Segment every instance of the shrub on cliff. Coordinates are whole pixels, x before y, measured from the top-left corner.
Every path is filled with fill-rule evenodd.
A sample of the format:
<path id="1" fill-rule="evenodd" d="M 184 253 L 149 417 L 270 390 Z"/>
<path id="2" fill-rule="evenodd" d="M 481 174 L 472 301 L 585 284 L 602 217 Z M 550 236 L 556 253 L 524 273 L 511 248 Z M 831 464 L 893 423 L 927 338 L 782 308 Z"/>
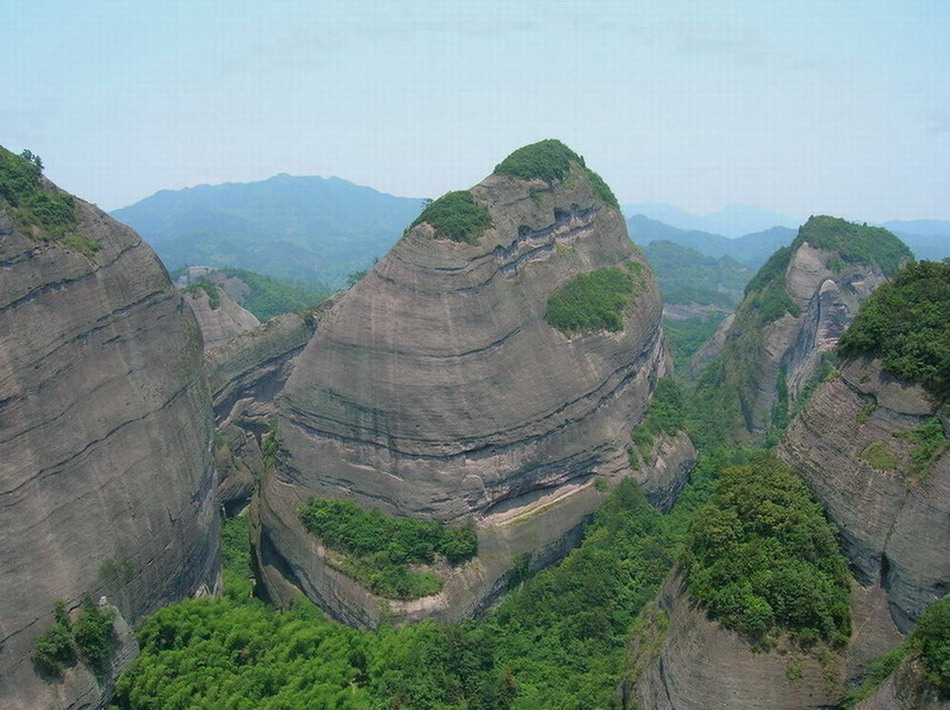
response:
<path id="1" fill-rule="evenodd" d="M 946 258 L 942 263 L 926 261 L 910 263 L 898 272 L 892 281 L 881 285 L 862 306 L 854 321 L 838 342 L 837 353 L 844 357 L 864 355 L 880 358 L 884 368 L 902 378 L 920 383 L 942 401 L 950 397 L 950 262 Z"/>
<path id="2" fill-rule="evenodd" d="M 430 224 L 435 230 L 437 238 L 445 238 L 454 241 L 476 245 L 481 234 L 491 226 L 491 219 L 486 207 L 477 201 L 470 191 L 464 190 L 447 193 L 430 204 L 409 227 L 410 229 L 423 222 Z"/>
<path id="3" fill-rule="evenodd" d="M 600 330 L 619 331 L 623 329 L 624 313 L 636 289 L 636 285 L 630 273 L 632 269 L 628 266 L 625 270 L 618 267 L 608 267 L 574 277 L 549 298 L 544 318 L 547 323 L 569 336 L 575 333 L 591 332 Z"/>
<path id="4" fill-rule="evenodd" d="M 0 198 L 7 203 L 11 215 L 19 227 L 25 234 L 41 239 L 60 239 L 75 229 L 79 222 L 76 206 L 72 197 L 63 193 L 44 190 L 40 184 L 41 164 L 38 158 L 26 151 L 20 157 L 0 147 Z"/>
<path id="5" fill-rule="evenodd" d="M 763 643 L 782 630 L 806 642 L 822 640 L 834 643 L 847 643 L 851 630 L 849 575 L 846 559 L 840 554 L 834 528 L 825 520 L 820 505 L 813 501 L 805 484 L 787 466 L 770 457 L 762 457 L 750 465 L 724 470 L 709 503 L 699 511 L 692 525 L 685 562 L 690 592 L 704 603 L 710 616 L 719 619 L 724 625 Z"/>

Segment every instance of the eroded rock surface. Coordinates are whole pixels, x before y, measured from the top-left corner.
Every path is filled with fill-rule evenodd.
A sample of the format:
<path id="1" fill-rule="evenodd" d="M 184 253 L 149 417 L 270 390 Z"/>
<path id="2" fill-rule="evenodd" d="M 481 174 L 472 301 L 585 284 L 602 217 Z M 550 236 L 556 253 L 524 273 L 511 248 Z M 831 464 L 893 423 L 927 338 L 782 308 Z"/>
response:
<path id="1" fill-rule="evenodd" d="M 921 387 L 898 380 L 881 369 L 878 362 L 857 359 L 847 364 L 836 379 L 823 383 L 790 425 L 776 453 L 800 473 L 827 510 L 830 519 L 840 527 L 844 551 L 864 585 L 879 581 L 886 589 L 895 623 L 905 634 L 927 604 L 950 590 L 950 449 L 926 470 L 916 470 L 910 457 L 913 443 L 903 436 L 936 414 L 934 403 Z M 948 423 L 945 410 L 942 414 L 945 433 Z"/>
<path id="2" fill-rule="evenodd" d="M 206 349 L 210 349 L 222 344 L 233 338 L 256 328 L 261 323 L 256 317 L 233 300 L 226 290 L 213 285 L 208 285 L 214 294 L 213 300 L 207 291 L 200 288 L 191 289 L 185 292 L 184 296 L 194 313 L 202 333 Z"/>
<path id="3" fill-rule="evenodd" d="M 103 692 L 90 673 L 77 667 L 61 684 L 43 682 L 35 673 L 29 656 L 36 638 L 52 626 L 54 601 L 61 597 L 74 609 L 87 592 L 94 600 L 105 594 L 131 625 L 160 606 L 215 587 L 217 575 L 217 522 L 210 441 L 212 420 L 209 393 L 202 374 L 202 339 L 195 320 L 150 248 L 138 236 L 91 205 L 78 201 L 79 233 L 99 247 L 88 255 L 55 241 L 41 242 L 20 233 L 0 200 L 0 540 L 0 708 L 88 707 L 103 703 Z M 57 188 L 43 179 L 41 187 L 51 192 Z"/>
<path id="4" fill-rule="evenodd" d="M 298 519 L 299 505 L 313 495 L 346 496 L 393 513 L 457 522 L 470 519 L 478 525 L 480 557 L 449 573 L 442 594 L 414 602 L 392 603 L 386 612 L 405 618 L 428 616 L 457 620 L 477 609 L 502 588 L 516 558 L 528 554 L 535 563 L 553 558 L 578 531 L 601 497 L 594 485 L 596 475 L 612 480 L 631 474 L 626 455 L 630 429 L 643 416 L 654 381 L 669 369 L 660 326 L 661 304 L 655 280 L 627 237 L 621 214 L 597 198 L 584 170 L 575 164 L 568 176 L 554 187 L 501 175 L 490 176 L 470 191 L 487 208 L 493 223 L 474 245 L 437 238 L 428 222 L 419 224 L 323 317 L 314 337 L 298 359 L 280 400 L 278 469 L 263 482 L 259 511 L 263 578 L 272 595 L 282 598 L 298 587 L 338 617 L 360 625 L 376 625 L 380 602 L 353 588 L 353 581 L 327 568 L 319 543 L 304 530 Z M 637 291 L 620 331 L 567 336 L 543 320 L 548 298 L 574 276 L 627 262 L 635 264 Z"/>

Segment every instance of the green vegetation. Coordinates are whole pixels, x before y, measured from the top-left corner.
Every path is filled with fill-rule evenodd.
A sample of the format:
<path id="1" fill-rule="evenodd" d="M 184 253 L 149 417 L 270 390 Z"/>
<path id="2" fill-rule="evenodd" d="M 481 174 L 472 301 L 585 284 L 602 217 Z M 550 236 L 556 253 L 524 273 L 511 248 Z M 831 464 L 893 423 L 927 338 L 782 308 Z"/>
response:
<path id="1" fill-rule="evenodd" d="M 806 643 L 822 640 L 835 644 L 846 644 L 851 632 L 849 575 L 847 563 L 839 551 L 835 530 L 825 521 L 821 506 L 813 501 L 805 484 L 782 463 L 772 458 L 760 458 L 752 464 L 723 471 L 711 500 L 697 515 L 693 523 L 685 564 L 690 591 L 705 604 L 709 614 L 727 626 L 761 643 L 769 644 L 783 631 Z"/>
<path id="2" fill-rule="evenodd" d="M 450 191 L 430 204 L 409 227 L 410 229 L 423 222 L 430 224 L 435 230 L 435 237 L 476 245 L 481 235 L 491 226 L 491 218 L 486 207 L 477 201 L 470 191 Z"/>
<path id="3" fill-rule="evenodd" d="M 933 466 L 950 445 L 950 441 L 945 435 L 942 424 L 939 418 L 934 416 L 927 419 L 924 423 L 912 430 L 894 434 L 895 437 L 909 441 L 913 446 L 910 452 L 913 471 L 912 479 L 918 479 L 925 476 L 932 470 Z"/>
<path id="4" fill-rule="evenodd" d="M 912 647 L 917 651 L 924 665 L 928 681 L 935 686 L 945 699 L 950 698 L 950 595 L 946 595 L 930 605 L 918 619 L 911 638 Z"/>
<path id="5" fill-rule="evenodd" d="M 849 710 L 871 695 L 878 686 L 894 672 L 907 655 L 910 649 L 909 639 L 905 639 L 891 650 L 874 660 L 868 667 L 860 685 L 847 691 L 839 704 L 844 708 Z"/>
<path id="6" fill-rule="evenodd" d="M 197 708 L 388 708 L 493 710 L 541 708 L 562 709 L 611 707 L 618 680 L 623 675 L 630 623 L 656 592 L 683 546 L 689 519 L 708 496 L 719 468 L 748 461 L 746 453 L 736 450 L 703 457 L 672 513 L 663 515 L 649 505 L 631 480 L 618 486 L 599 509 L 581 544 L 559 565 L 528 577 L 529 558 L 523 558 L 522 584 L 482 621 L 448 625 L 423 622 L 366 634 L 326 620 L 312 605 L 302 601 L 287 612 L 274 611 L 233 588 L 234 581 L 247 575 L 247 535 L 229 532 L 234 521 L 225 521 L 223 548 L 225 595 L 220 599 L 193 599 L 162 609 L 148 619 L 137 635 L 142 651 L 117 684 L 116 702 L 120 708 L 192 707 Z"/>
<path id="7" fill-rule="evenodd" d="M 665 378 L 657 381 L 647 413 L 641 422 L 635 426 L 631 434 L 631 438 L 639 458 L 644 461 L 652 448 L 656 437 L 662 435 L 674 435 L 685 427 L 685 405 L 683 392 L 679 383 L 672 379 Z M 633 460 L 634 452 L 630 452 Z"/>
<path id="8" fill-rule="evenodd" d="M 236 601 L 251 599 L 254 589 L 254 573 L 250 562 L 251 554 L 251 538 L 250 519 L 247 514 L 240 514 L 222 521 L 220 536 L 220 550 L 222 566 L 222 577 L 224 592 L 227 597 Z"/>
<path id="9" fill-rule="evenodd" d="M 950 317 L 950 259 L 940 263 L 924 261 L 909 264 L 896 273 L 892 281 L 881 285 L 862 306 L 854 321 L 839 341 L 837 351 L 842 357 L 867 356 L 880 358 L 884 368 L 899 377 L 921 384 L 942 402 L 950 398 Z"/>
<path id="10" fill-rule="evenodd" d="M 801 310 L 788 293 L 786 287 L 786 272 L 797 245 L 782 248 L 775 252 L 750 281 L 746 286 L 743 307 L 755 313 L 755 322 L 761 326 L 776 320 L 788 313 L 795 317 L 800 316 Z"/>
<path id="11" fill-rule="evenodd" d="M 279 441 L 277 435 L 278 420 L 273 419 L 268 422 L 267 428 L 261 439 L 261 443 L 262 463 L 265 471 L 272 470 L 275 463 L 279 447 Z"/>
<path id="12" fill-rule="evenodd" d="M 669 241 L 660 240 L 651 242 L 644 247 L 643 251 L 660 283 L 664 302 L 674 304 L 686 304 L 691 303 L 721 306 L 730 310 L 739 304 L 743 290 L 752 274 L 749 268 L 729 257 L 716 259 Z"/>
<path id="13" fill-rule="evenodd" d="M 903 242 L 886 229 L 851 223 L 841 219 L 828 216 L 812 216 L 800 229 L 799 234 L 792 246 L 796 248 L 805 241 L 815 248 L 837 252 L 844 262 L 878 266 L 885 275 L 890 276 L 896 272 L 901 263 L 913 259 L 913 254 Z M 840 260 L 833 258 L 833 262 L 828 267 L 837 270 L 842 267 Z"/>
<path id="14" fill-rule="evenodd" d="M 549 184 L 564 181 L 569 172 L 572 163 L 578 165 L 585 173 L 592 185 L 595 195 L 609 206 L 619 209 L 619 203 L 609 187 L 598 174 L 586 167 L 584 159 L 557 139 L 547 139 L 517 149 L 495 167 L 494 173 L 508 175 L 525 180 L 539 179 Z"/>
<path id="15" fill-rule="evenodd" d="M 113 624 L 114 612 L 110 609 L 101 609 L 94 604 L 88 594 L 82 600 L 79 613 L 75 621 L 70 619 L 64 600 L 57 600 L 54 606 L 54 625 L 49 631 L 37 638 L 32 655 L 35 667 L 40 674 L 48 678 L 59 678 L 65 669 L 75 664 L 78 657 L 98 678 L 103 674 L 106 662 L 114 647 L 115 639 Z"/>
<path id="16" fill-rule="evenodd" d="M 74 199 L 65 193 L 44 189 L 40 181 L 42 173 L 42 160 L 27 150 L 18 156 L 0 147 L 0 207 L 8 211 L 20 230 L 26 235 L 41 241 L 59 241 L 69 248 L 90 257 L 100 248 L 97 242 L 74 232 L 79 223 L 79 214 Z"/>
<path id="17" fill-rule="evenodd" d="M 898 461 L 896 456 L 887 443 L 879 440 L 874 440 L 858 455 L 860 459 L 865 461 L 875 468 L 881 470 L 893 470 L 897 468 Z"/>
<path id="18" fill-rule="evenodd" d="M 242 269 L 234 268 L 223 268 L 218 270 L 228 276 L 240 279 L 250 287 L 240 304 L 263 322 L 279 314 L 308 308 L 330 296 L 330 289 L 312 285 L 297 285 Z"/>
<path id="19" fill-rule="evenodd" d="M 441 588 L 441 579 L 432 572 L 413 572 L 408 569 L 408 564 L 432 564 L 436 554 L 442 555 L 453 565 L 460 564 L 477 555 L 477 539 L 474 529 L 469 527 L 451 529 L 443 524 L 406 517 L 389 517 L 376 510 L 364 510 L 355 501 L 315 498 L 301 508 L 301 519 L 308 531 L 321 539 L 327 547 L 348 556 L 340 563 L 341 570 L 363 582 L 376 594 L 393 599 L 412 599 L 437 593 Z"/>
<path id="20" fill-rule="evenodd" d="M 196 293 L 201 290 L 207 295 L 210 308 L 215 311 L 220 305 L 220 295 L 219 286 L 208 279 L 203 277 L 194 281 L 181 290 L 184 293 Z"/>
<path id="21" fill-rule="evenodd" d="M 713 335 L 726 314 L 719 312 L 714 312 L 703 317 L 691 318 L 679 320 L 670 318 L 664 318 L 664 329 L 672 352 L 674 367 L 674 371 L 678 376 L 682 376 L 689 371 L 692 358 L 709 340 Z"/>
<path id="22" fill-rule="evenodd" d="M 544 318 L 548 324 L 569 336 L 578 333 L 594 332 L 599 330 L 618 331 L 623 329 L 625 311 L 629 305 L 632 297 L 641 287 L 642 281 L 636 271 L 627 266 L 626 270 L 619 267 L 608 267 L 574 277 L 549 298 Z"/>

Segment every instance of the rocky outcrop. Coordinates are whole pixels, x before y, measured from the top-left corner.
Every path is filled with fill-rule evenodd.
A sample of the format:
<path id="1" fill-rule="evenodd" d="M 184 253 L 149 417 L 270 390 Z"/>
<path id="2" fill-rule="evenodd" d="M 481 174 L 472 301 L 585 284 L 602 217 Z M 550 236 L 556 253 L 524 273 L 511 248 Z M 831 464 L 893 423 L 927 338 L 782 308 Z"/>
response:
<path id="1" fill-rule="evenodd" d="M 884 229 L 863 227 L 830 217 L 812 217 L 801 229 L 792 245 L 777 252 L 748 284 L 746 296 L 723 339 L 721 359 L 711 363 L 700 379 L 708 399 L 729 403 L 722 408 L 733 418 L 731 436 L 741 441 L 760 441 L 771 428 L 784 426 L 792 406 L 816 372 L 822 359 L 833 350 L 839 339 L 854 318 L 861 303 L 892 272 L 900 255 L 911 256 L 906 247 Z"/>
<path id="2" fill-rule="evenodd" d="M 950 591 L 950 526 L 950 449 L 924 470 L 915 467 L 910 454 L 915 445 L 905 436 L 933 415 L 941 416 L 945 433 L 949 422 L 945 411 L 938 413 L 932 399 L 918 386 L 898 380 L 881 369 L 878 362 L 858 359 L 845 364 L 838 378 L 823 383 L 789 427 L 776 453 L 803 476 L 819 501 L 825 505 L 830 519 L 840 527 L 843 546 L 860 581 L 866 585 L 879 581 L 887 591 L 891 612 L 898 627 L 906 633 L 927 604 Z"/>
<path id="3" fill-rule="evenodd" d="M 133 624 L 160 606 L 215 587 L 217 575 L 217 521 L 210 445 L 212 420 L 209 394 L 202 373 L 202 339 L 195 320 L 150 248 L 134 233 L 93 206 L 76 200 L 77 237 L 42 241 L 16 227 L 10 206 L 0 201 L 0 484 L 0 706 L 7 708 L 93 707 L 102 704 L 112 676 L 101 686 L 81 665 L 67 671 L 62 683 L 43 682 L 29 659 L 35 640 L 52 626 L 54 600 L 62 598 L 74 610 L 87 592 L 95 600 L 104 594 L 120 610 L 122 623 Z M 57 195 L 55 186 L 42 179 L 38 189 Z M 119 659 L 132 651 L 120 644 Z"/>
<path id="4" fill-rule="evenodd" d="M 950 705 L 950 701 L 940 698 L 936 690 L 927 681 L 919 660 L 911 657 L 905 659 L 891 675 L 874 691 L 872 695 L 857 705 L 855 710 L 946 710 Z"/>
<path id="5" fill-rule="evenodd" d="M 690 473 L 696 464 L 696 450 L 686 431 L 680 431 L 673 435 L 662 434 L 657 436 L 651 444 L 651 448 L 638 467 L 642 490 L 650 503 L 664 512 L 668 511 L 675 502 Z"/>
<path id="6" fill-rule="evenodd" d="M 775 650 L 754 652 L 744 639 L 707 618 L 704 611 L 687 591 L 685 580 L 677 573 L 673 573 L 651 609 L 647 610 L 635 630 L 629 655 L 631 665 L 627 680 L 621 686 L 619 693 L 623 708 L 646 710 L 709 710 L 715 708 L 734 710 L 802 710 L 835 707 L 843 671 L 842 657 L 830 653 L 822 658 L 790 648 L 781 653 Z"/>
<path id="7" fill-rule="evenodd" d="M 184 294 L 186 300 L 193 310 L 202 334 L 206 350 L 214 348 L 237 336 L 252 330 L 260 325 L 260 321 L 251 313 L 242 307 L 223 289 L 208 282 L 206 290 L 199 287 L 187 289 Z"/>
<path id="8" fill-rule="evenodd" d="M 539 565 L 561 554 L 602 496 L 593 483 L 598 476 L 613 481 L 631 474 L 626 453 L 630 429 L 644 415 L 653 382 L 669 369 L 660 325 L 661 305 L 656 282 L 627 237 L 620 211 L 606 204 L 584 168 L 574 161 L 564 179 L 551 184 L 494 174 L 469 191 L 489 214 L 491 225 L 471 244 L 444 239 L 425 220 L 409 230 L 392 251 L 328 311 L 295 366 L 279 401 L 278 466 L 263 482 L 259 509 L 260 561 L 266 587 L 280 599 L 299 587 L 338 617 L 366 627 L 378 623 L 380 602 L 325 564 L 320 542 L 306 533 L 298 519 L 299 504 L 314 495 L 346 496 L 393 513 L 477 524 L 480 548 L 478 559 L 448 573 L 442 594 L 417 601 L 383 604 L 394 617 L 459 619 L 480 608 L 504 588 L 514 560 L 526 555 Z M 549 297 L 576 275 L 623 264 L 636 275 L 636 291 L 619 331 L 566 335 L 543 320 Z"/>

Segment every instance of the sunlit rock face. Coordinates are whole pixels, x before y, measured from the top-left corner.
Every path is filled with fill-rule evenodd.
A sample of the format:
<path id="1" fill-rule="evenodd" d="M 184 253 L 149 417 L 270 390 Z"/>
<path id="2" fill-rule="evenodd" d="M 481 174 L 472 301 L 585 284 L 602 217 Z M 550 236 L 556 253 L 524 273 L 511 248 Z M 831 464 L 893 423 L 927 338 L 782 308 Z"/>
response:
<path id="1" fill-rule="evenodd" d="M 481 552 L 478 559 L 449 573 L 440 596 L 387 606 L 387 613 L 405 617 L 461 618 L 477 610 L 503 590 L 514 559 L 527 553 L 536 567 L 562 554 L 603 495 L 594 484 L 597 476 L 613 481 L 631 474 L 626 451 L 632 426 L 643 417 L 655 380 L 667 373 L 669 359 L 662 340 L 660 296 L 652 274 L 628 238 L 621 214 L 598 196 L 586 170 L 575 162 L 564 179 L 551 184 L 494 174 L 469 191 L 489 212 L 492 224 L 471 244 L 440 238 L 427 221 L 414 226 L 386 256 L 321 319 L 317 332 L 297 361 L 279 402 L 279 451 L 276 469 L 263 483 L 259 509 L 263 579 L 273 595 L 284 599 L 300 588 L 340 618 L 369 627 L 379 622 L 378 602 L 324 562 L 323 548 L 299 525 L 298 505 L 314 495 L 349 497 L 389 512 L 457 523 L 470 519 L 478 527 Z M 566 335 L 543 320 L 549 297 L 575 276 L 618 264 L 636 275 L 636 290 L 619 331 Z M 656 495 L 666 496 L 677 486 L 666 469 Z M 637 474 L 649 494 L 653 481 L 643 472 Z"/>
<path id="2" fill-rule="evenodd" d="M 193 316 L 149 247 L 134 233 L 93 206 L 77 200 L 78 232 L 99 248 L 87 254 L 56 241 L 41 241 L 17 228 L 9 205 L 0 200 L 0 563 L 0 708 L 94 707 L 103 703 L 118 668 L 136 652 L 128 626 L 163 605 L 215 587 L 217 575 L 217 523 L 211 450 L 211 404 L 202 369 L 202 338 Z M 120 646 L 101 686 L 82 665 L 66 671 L 63 681 L 48 683 L 36 675 L 30 657 L 35 639 L 52 626 L 54 600 L 63 599 L 74 610 L 87 592 L 95 602 L 103 595 L 119 610 Z M 57 189 L 44 179 L 40 188 L 53 193 Z"/>

